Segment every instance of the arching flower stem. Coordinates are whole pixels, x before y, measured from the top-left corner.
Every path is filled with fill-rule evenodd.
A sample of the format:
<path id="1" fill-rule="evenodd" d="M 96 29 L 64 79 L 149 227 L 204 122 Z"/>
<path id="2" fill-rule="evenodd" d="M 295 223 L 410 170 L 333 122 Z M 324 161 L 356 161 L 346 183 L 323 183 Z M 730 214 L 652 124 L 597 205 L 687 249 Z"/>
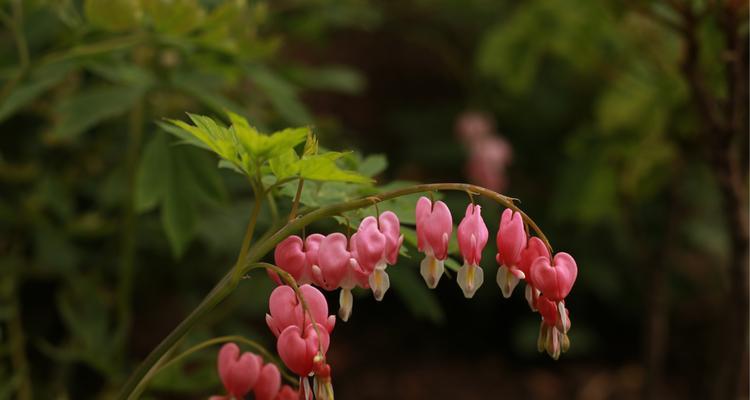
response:
<path id="1" fill-rule="evenodd" d="M 272 251 L 274 247 L 288 236 L 301 231 L 305 226 L 324 218 L 373 205 L 373 204 L 411 194 L 439 191 L 452 191 L 473 192 L 496 202 L 519 213 L 523 219 L 536 233 L 552 254 L 553 252 L 550 243 L 537 224 L 514 203 L 514 199 L 480 186 L 462 183 L 434 183 L 414 185 L 388 192 L 322 207 L 312 209 L 303 213 L 288 222 L 269 236 L 263 235 L 262 239 L 250 246 L 255 219 L 251 218 L 243 245 L 238 261 L 207 295 L 195 309 L 153 350 L 131 375 L 119 394 L 118 399 L 134 399 L 136 390 L 142 386 L 143 379 L 154 367 L 203 316 L 217 305 L 235 289 L 241 278 L 245 274 L 262 258 Z M 255 201 L 259 204 L 260 195 Z"/>

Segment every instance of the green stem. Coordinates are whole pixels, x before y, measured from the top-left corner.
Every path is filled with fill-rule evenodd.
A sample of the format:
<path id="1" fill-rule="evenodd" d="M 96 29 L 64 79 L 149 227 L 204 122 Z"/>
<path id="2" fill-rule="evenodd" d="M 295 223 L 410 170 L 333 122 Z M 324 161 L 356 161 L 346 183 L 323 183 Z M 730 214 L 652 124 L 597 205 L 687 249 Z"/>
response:
<path id="1" fill-rule="evenodd" d="M 300 201 L 304 183 L 304 179 L 300 178 L 298 182 L 298 186 L 289 216 L 288 221 L 292 221 L 296 217 L 297 211 Z"/>
<path id="2" fill-rule="evenodd" d="M 12 290 L 10 303 L 11 311 L 11 315 L 8 322 L 8 340 L 10 351 L 11 371 L 15 370 L 20 377 L 16 394 L 18 399 L 23 400 L 28 400 L 33 399 L 32 384 L 30 376 L 30 369 L 26 353 L 26 342 L 21 319 L 21 310 L 19 304 L 17 291 L 14 287 Z"/>
<path id="3" fill-rule="evenodd" d="M 132 289 L 135 257 L 135 231 L 136 227 L 135 204 L 135 195 L 137 188 L 137 173 L 140 150 L 143 134 L 144 108 L 143 101 L 139 101 L 131 111 L 129 124 L 129 140 L 126 158 L 127 188 L 127 195 L 124 206 L 122 230 L 121 235 L 121 256 L 119 272 L 118 309 L 118 329 L 115 335 L 116 346 L 123 346 L 129 333 L 132 317 L 132 313 L 130 301 Z"/>
<path id="4" fill-rule="evenodd" d="M 290 235 L 299 231 L 304 227 L 318 220 L 345 212 L 369 206 L 376 203 L 406 195 L 440 190 L 463 191 L 469 191 L 486 197 L 504 206 L 520 213 L 525 222 L 536 232 L 539 237 L 552 252 L 552 248 L 546 237 L 534 221 L 513 203 L 513 199 L 488 189 L 474 185 L 459 183 L 436 183 L 416 185 L 372 196 L 336 204 L 315 209 L 286 224 L 272 235 L 249 248 L 242 264 L 238 264 L 230 270 L 190 315 L 182 322 L 153 350 L 134 372 L 124 386 L 118 398 L 123 399 L 130 399 L 135 387 L 140 386 L 141 379 L 153 368 L 155 363 L 177 343 L 203 315 L 214 307 L 230 293 L 236 286 L 240 277 L 252 268 L 255 263 L 271 251 L 277 244 Z"/>
<path id="5" fill-rule="evenodd" d="M 252 184 L 255 200 L 249 223 L 248 224 L 237 261 L 235 266 L 239 266 L 245 258 L 250 247 L 255 228 L 262 203 L 264 191 L 259 187 L 257 182 L 253 181 Z"/>

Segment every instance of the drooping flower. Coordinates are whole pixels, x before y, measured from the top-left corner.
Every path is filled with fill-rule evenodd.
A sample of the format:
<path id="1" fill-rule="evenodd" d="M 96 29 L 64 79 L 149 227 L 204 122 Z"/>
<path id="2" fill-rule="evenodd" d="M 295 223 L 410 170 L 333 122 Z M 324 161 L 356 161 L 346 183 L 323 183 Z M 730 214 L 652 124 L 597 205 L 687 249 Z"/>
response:
<path id="1" fill-rule="evenodd" d="M 277 266 L 290 274 L 299 285 L 312 282 L 312 266 L 317 264 L 318 254 L 318 249 L 324 236 L 320 234 L 314 234 L 309 236 L 303 241 L 299 236 L 293 235 L 286 238 L 276 246 L 274 253 L 275 262 Z M 280 280 L 275 272 L 269 270 L 269 274 L 277 283 L 281 284 Z"/>
<path id="2" fill-rule="evenodd" d="M 341 287 L 339 316 L 345 321 L 350 317 L 353 301 L 351 290 L 358 285 L 366 287 L 369 274 L 367 270 L 363 269 L 356 257 L 355 252 L 350 251 L 350 242 L 345 235 L 338 233 L 332 233 L 322 239 L 318 252 L 318 264 L 313 266 L 313 274 L 315 283 L 329 291 Z M 377 248 L 367 248 L 363 246 L 362 253 L 377 252 Z M 379 251 L 384 251 L 385 241 L 383 237 Z"/>
<path id="3" fill-rule="evenodd" d="M 537 345 L 539 352 L 545 351 L 555 360 L 559 358 L 560 354 L 565 352 L 569 349 L 570 343 L 567 333 L 570 327 L 569 313 L 562 302 L 557 303 L 549 299 L 542 295 L 537 300 L 537 306 L 542 318 Z M 564 318 L 560 317 L 564 314 Z"/>
<path id="4" fill-rule="evenodd" d="M 460 223 L 457 230 L 457 234 L 459 249 L 464 259 L 464 265 L 459 269 L 457 280 L 466 298 L 471 298 L 483 282 L 483 271 L 479 264 L 481 260 L 483 250 L 488 240 L 488 230 L 481 216 L 481 209 L 480 205 L 468 204 L 464 218 Z"/>
<path id="5" fill-rule="evenodd" d="M 253 390 L 256 400 L 274 400 L 277 396 L 281 388 L 281 377 L 279 369 L 273 363 L 268 363 L 262 368 L 257 382 Z"/>
<path id="6" fill-rule="evenodd" d="M 325 355 L 329 347 L 330 339 L 328 332 L 322 325 L 317 324 L 317 330 L 311 323 L 303 329 L 297 326 L 293 325 L 286 327 L 279 336 L 277 342 L 277 351 L 281 359 L 290 370 L 303 377 L 307 376 L 313 371 L 314 361 L 315 357 L 319 354 Z"/>
<path id="7" fill-rule="evenodd" d="M 266 321 L 270 329 L 277 337 L 289 326 L 295 326 L 302 329 L 311 323 L 309 316 L 304 313 L 304 308 L 291 287 L 287 286 L 279 286 L 273 290 L 269 299 L 269 308 L 270 314 L 266 314 Z M 329 316 L 327 302 L 324 296 L 319 290 L 308 284 L 300 286 L 299 290 L 302 294 L 315 322 L 324 327 L 328 334 L 334 329 L 336 319 L 334 315 Z"/>
<path id="8" fill-rule="evenodd" d="M 521 258 L 521 252 L 526 247 L 527 239 L 523 221 L 521 214 L 510 209 L 506 209 L 502 214 L 499 229 L 496 237 L 498 252 L 496 259 L 500 266 L 498 270 L 496 279 L 504 297 L 509 298 L 520 279 L 524 279 L 525 275 L 518 265 Z"/>
<path id="9" fill-rule="evenodd" d="M 299 391 L 295 390 L 288 385 L 283 385 L 274 400 L 299 400 L 300 396 Z"/>
<path id="10" fill-rule="evenodd" d="M 425 257 L 420 266 L 420 272 L 429 288 L 436 287 L 444 271 L 444 262 L 447 257 L 448 244 L 452 230 L 452 220 L 449 208 L 441 201 L 437 201 L 433 204 L 429 199 L 423 196 L 418 201 L 416 207 L 416 225 L 418 244 L 418 250 L 425 253 Z"/>
<path id="11" fill-rule="evenodd" d="M 220 378 L 230 397 L 243 398 L 253 387 L 259 379 L 262 364 L 262 360 L 259 356 L 249 352 L 241 353 L 239 347 L 234 343 L 226 343 L 220 350 L 218 356 L 217 365 Z"/>
<path id="12" fill-rule="evenodd" d="M 533 281 L 533 278 L 530 272 L 532 263 L 539 257 L 550 258 L 549 250 L 542 240 L 537 237 L 531 237 L 528 242 L 527 246 L 522 252 L 518 267 L 524 274 L 526 283 L 525 288 L 525 296 L 530 308 L 534 311 L 536 311 L 536 300 L 540 293 Z"/>
<path id="13" fill-rule="evenodd" d="M 577 276 L 577 266 L 575 261 L 572 256 L 564 252 L 560 252 L 555 255 L 552 261 L 548 258 L 544 257 L 539 257 L 535 259 L 531 266 L 530 273 L 534 285 L 543 293 L 546 298 L 556 302 L 560 302 L 564 300 L 572 288 Z"/>
<path id="14" fill-rule="evenodd" d="M 398 218 L 392 211 L 387 211 L 379 216 L 377 220 L 373 217 L 367 217 L 361 223 L 357 231 L 350 240 L 350 246 L 354 255 L 363 271 L 368 274 L 367 284 L 362 287 L 370 287 L 376 300 L 380 301 L 390 286 L 390 280 L 385 268 L 396 263 L 400 247 L 404 239 L 400 232 L 400 223 Z"/>

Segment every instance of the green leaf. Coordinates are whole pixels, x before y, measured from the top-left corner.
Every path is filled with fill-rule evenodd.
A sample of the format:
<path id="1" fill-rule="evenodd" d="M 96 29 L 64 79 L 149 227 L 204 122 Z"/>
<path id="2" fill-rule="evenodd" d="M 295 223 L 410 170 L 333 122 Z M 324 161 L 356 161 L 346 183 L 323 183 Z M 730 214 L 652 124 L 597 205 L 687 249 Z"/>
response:
<path id="1" fill-rule="evenodd" d="M 136 27 L 139 23 L 142 17 L 141 2 L 138 0 L 86 0 L 84 4 L 84 10 L 87 20 L 93 25 L 103 30 L 117 32 L 129 30 Z"/>
<path id="2" fill-rule="evenodd" d="M 17 111 L 28 104 L 53 86 L 59 83 L 76 65 L 72 63 L 58 63 L 39 69 L 32 73 L 29 80 L 18 85 L 7 97 L 0 105 L 0 122 L 5 120 Z"/>
<path id="3" fill-rule="evenodd" d="M 311 89 L 320 90 L 329 90 L 352 94 L 356 94 L 361 92 L 365 85 L 365 80 L 359 73 L 347 67 L 329 66 L 330 67 L 309 68 L 303 67 L 295 68 L 289 71 L 292 79 Z"/>
<path id="4" fill-rule="evenodd" d="M 320 181 L 332 181 L 358 183 L 370 184 L 373 180 L 358 173 L 351 171 L 340 169 L 334 160 L 342 155 L 334 152 L 313 156 L 301 159 L 299 163 L 300 175 L 302 178 Z"/>
<path id="5" fill-rule="evenodd" d="M 52 134 L 62 138 L 73 139 L 88 129 L 106 120 L 123 114 L 135 105 L 144 93 L 143 87 L 121 86 L 104 86 L 86 90 L 64 99 L 58 104 L 56 111 L 61 117 Z"/>
<path id="6" fill-rule="evenodd" d="M 251 78 L 261 91 L 265 93 L 271 103 L 279 114 L 292 124 L 302 125 L 311 122 L 312 118 L 306 108 L 300 101 L 298 97 L 296 88 L 284 79 L 265 67 L 254 67 L 249 72 Z"/>
<path id="7" fill-rule="evenodd" d="M 420 318 L 424 318 L 437 323 L 444 321 L 444 315 L 436 296 L 433 292 L 427 289 L 421 278 L 417 276 L 416 270 L 412 268 L 405 268 L 399 266 L 386 269 L 393 287 L 412 314 Z"/>
<path id="8" fill-rule="evenodd" d="M 191 31 L 200 25 L 205 16 L 205 12 L 197 0 L 149 0 L 143 2 L 144 10 L 151 20 L 157 31 L 167 33 L 178 35 L 182 35 Z"/>
<path id="9" fill-rule="evenodd" d="M 175 256 L 180 257 L 195 234 L 202 205 L 210 205 L 223 202 L 227 196 L 223 183 L 214 162 L 209 155 L 190 147 L 174 146 L 169 143 L 168 136 L 159 133 L 147 144 L 139 167 L 136 196 L 136 209 L 141 213 L 161 204 L 161 218 L 164 229 Z"/>
<path id="10" fill-rule="evenodd" d="M 388 162 L 386 156 L 382 154 L 368 155 L 359 165 L 358 170 L 362 175 L 369 177 L 373 177 L 383 172 L 387 168 Z"/>
<path id="11" fill-rule="evenodd" d="M 144 212 L 156 207 L 159 202 L 163 197 L 169 172 L 169 156 L 167 141 L 167 137 L 162 134 L 156 134 L 153 138 L 145 147 L 140 162 L 137 175 L 137 181 L 135 199 L 135 209 L 139 212 Z"/>
<path id="12" fill-rule="evenodd" d="M 271 159 L 269 163 L 271 170 L 278 180 L 282 180 L 297 175 L 299 172 L 299 157 L 293 148 L 289 148 L 287 151 L 276 157 Z"/>

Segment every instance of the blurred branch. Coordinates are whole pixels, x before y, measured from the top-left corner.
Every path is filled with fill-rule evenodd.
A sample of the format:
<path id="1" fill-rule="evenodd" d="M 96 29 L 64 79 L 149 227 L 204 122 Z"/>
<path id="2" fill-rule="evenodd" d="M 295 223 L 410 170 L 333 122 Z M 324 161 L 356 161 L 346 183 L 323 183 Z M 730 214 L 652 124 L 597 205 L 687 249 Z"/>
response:
<path id="1" fill-rule="evenodd" d="M 25 76 L 29 70 L 30 58 L 28 46 L 23 30 L 23 9 L 22 0 L 14 0 L 11 2 L 12 12 L 12 16 L 0 11 L 0 19 L 10 30 L 15 41 L 19 62 L 19 66 L 17 75 L 6 83 L 0 91 L 0 99 L 5 98 Z"/>
<path id="2" fill-rule="evenodd" d="M 700 70 L 699 53 L 701 45 L 698 34 L 698 26 L 701 20 L 688 6 L 681 9 L 685 27 L 685 53 L 682 69 L 690 88 L 692 98 L 698 110 L 701 123 L 700 139 L 709 153 L 708 160 L 718 183 L 722 198 L 724 216 L 731 246 L 728 270 L 729 291 L 726 303 L 729 307 L 720 330 L 724 340 L 720 343 L 717 358 L 719 364 L 714 373 L 714 379 L 708 380 L 715 386 L 711 389 L 710 398 L 737 398 L 740 384 L 742 367 L 747 351 L 748 319 L 748 247 L 747 186 L 744 178 L 747 174 L 747 165 L 739 163 L 742 158 L 737 155 L 737 144 L 747 138 L 747 98 L 748 67 L 744 53 L 748 42 L 746 33 L 739 33 L 739 13 L 743 6 L 738 3 L 736 9 L 731 1 L 720 10 L 720 21 L 726 48 L 721 60 L 725 63 L 727 99 L 723 102 L 709 90 L 705 79 Z M 738 149 L 743 152 L 748 149 Z"/>
<path id="3" fill-rule="evenodd" d="M 10 293 L 11 297 L 9 301 L 11 315 L 8 322 L 8 340 L 11 354 L 10 354 L 12 369 L 19 378 L 18 386 L 16 394 L 19 400 L 29 400 L 33 399 L 32 383 L 30 376 L 30 366 L 26 354 L 26 341 L 22 324 L 21 315 L 21 309 L 19 304 L 16 283 L 14 283 Z"/>

